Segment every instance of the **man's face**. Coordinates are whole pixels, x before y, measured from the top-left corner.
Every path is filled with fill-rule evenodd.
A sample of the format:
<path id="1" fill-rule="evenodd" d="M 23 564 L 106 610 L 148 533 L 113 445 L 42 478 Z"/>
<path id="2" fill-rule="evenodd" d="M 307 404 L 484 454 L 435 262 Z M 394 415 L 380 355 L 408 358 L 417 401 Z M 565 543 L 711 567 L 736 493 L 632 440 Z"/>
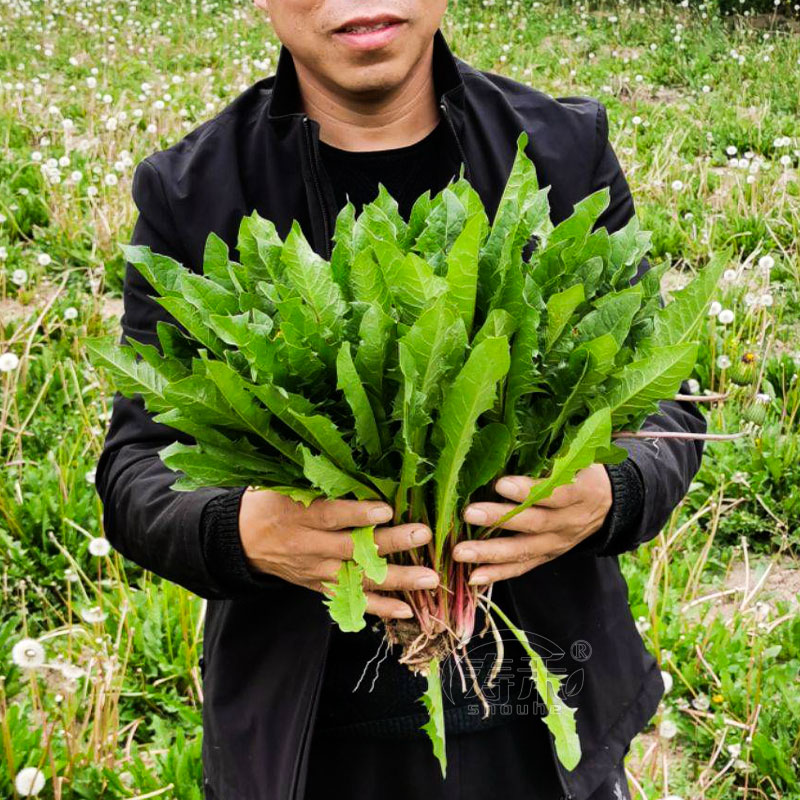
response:
<path id="1" fill-rule="evenodd" d="M 377 99 L 403 84 L 428 47 L 447 7 L 448 0 L 280 0 L 254 0 L 256 6 L 267 12 L 278 37 L 291 53 L 299 71 L 305 69 L 330 90 L 366 100 Z M 363 34 L 338 32 L 342 26 L 354 19 L 381 17 L 385 15 L 401 21 L 383 30 Z"/>

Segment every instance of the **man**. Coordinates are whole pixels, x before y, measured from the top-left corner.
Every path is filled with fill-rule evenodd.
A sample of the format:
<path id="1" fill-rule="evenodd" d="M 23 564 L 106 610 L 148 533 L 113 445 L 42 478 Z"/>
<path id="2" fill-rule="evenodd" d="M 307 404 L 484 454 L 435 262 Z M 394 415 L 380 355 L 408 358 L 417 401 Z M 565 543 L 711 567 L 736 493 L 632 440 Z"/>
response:
<path id="1" fill-rule="evenodd" d="M 200 271 L 206 236 L 213 230 L 235 250 L 239 222 L 254 209 L 273 222 L 283 238 L 296 218 L 317 253 L 329 259 L 336 211 L 343 204 L 342 182 L 364 201 L 381 173 L 402 195 L 405 208 L 423 180 L 436 192 L 462 166 L 493 219 L 523 129 L 542 186 L 549 185 L 552 222 L 567 218 L 577 200 L 608 185 L 611 203 L 597 225 L 619 230 L 635 213 L 630 191 L 608 139 L 606 109 L 591 97 L 553 98 L 514 81 L 473 67 L 452 55 L 439 28 L 447 0 L 388 0 L 353 4 L 344 0 L 254 0 L 269 16 L 282 43 L 276 74 L 256 82 L 220 113 L 171 147 L 147 157 L 135 171 L 133 193 L 139 212 L 132 239 Z M 390 526 L 392 508 L 377 502 L 317 501 L 307 509 L 274 492 L 216 488 L 183 493 L 169 489 L 176 476 L 159 459 L 158 450 L 175 439 L 191 443 L 192 439 L 152 420 L 139 401 L 117 395 L 96 482 L 104 507 L 105 534 L 123 555 L 208 599 L 203 656 L 205 793 L 208 800 L 300 800 L 326 790 L 352 796 L 391 796 L 395 773 L 425 770 L 405 743 L 360 739 L 363 749 L 324 750 L 316 723 L 335 722 L 345 705 L 338 667 L 346 662 L 320 593 L 350 552 L 350 528 L 375 523 L 380 553 L 395 552 L 424 544 L 432 534 L 421 524 Z M 577 678 L 578 690 L 566 700 L 576 707 L 583 758 L 569 773 L 556 761 L 540 720 L 529 718 L 456 734 L 461 768 L 454 783 L 409 789 L 420 798 L 494 796 L 549 798 L 625 798 L 621 763 L 633 737 L 649 722 L 664 691 L 659 669 L 633 624 L 617 556 L 654 537 L 682 497 L 699 465 L 701 444 L 674 440 L 626 440 L 629 458 L 616 468 L 590 467 L 574 483 L 508 524 L 508 535 L 456 548 L 455 557 L 473 566 L 473 578 L 506 594 L 508 612 L 522 628 L 561 648 L 559 670 Z M 127 265 L 121 334 L 157 345 L 156 322 L 170 319 L 137 271 Z M 392 591 L 436 583 L 438 576 L 426 568 L 393 566 L 381 587 L 368 584 L 368 614 L 390 618 L 409 616 L 411 610 Z M 701 432 L 705 424 L 694 406 L 666 401 L 645 426 L 657 430 Z M 510 506 L 504 503 L 474 503 L 466 517 L 480 524 L 496 519 Z M 511 505 L 523 498 L 529 479 L 514 475 L 495 488 Z M 392 163 L 405 163 L 418 147 L 431 174 L 392 175 Z M 533 753 L 512 735 L 528 730 Z M 371 771 L 377 784 L 358 783 L 357 773 Z M 349 177 L 348 164 L 360 168 L 362 183 Z M 365 167 L 367 154 L 376 154 L 380 166 Z M 334 782 L 325 781 L 340 760 Z M 464 721 L 455 703 L 452 718 Z"/>

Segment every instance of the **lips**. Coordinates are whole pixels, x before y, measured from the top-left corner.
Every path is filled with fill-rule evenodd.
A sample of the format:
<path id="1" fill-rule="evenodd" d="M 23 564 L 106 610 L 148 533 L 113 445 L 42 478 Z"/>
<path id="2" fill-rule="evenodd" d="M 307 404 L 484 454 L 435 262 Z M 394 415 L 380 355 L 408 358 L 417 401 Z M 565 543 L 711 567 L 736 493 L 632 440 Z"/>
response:
<path id="1" fill-rule="evenodd" d="M 334 32 L 334 37 L 348 46 L 357 50 L 373 50 L 385 46 L 395 38 L 403 27 L 405 20 L 380 18 L 372 20 L 366 20 L 362 19 L 352 20 Z"/>
<path id="2" fill-rule="evenodd" d="M 335 30 L 335 33 L 347 32 L 348 33 L 364 33 L 386 27 L 390 25 L 403 22 L 404 20 L 393 15 L 389 14 L 381 14 L 370 17 L 363 16 L 351 19 Z"/>
<path id="3" fill-rule="evenodd" d="M 340 29 L 338 32 L 351 33 L 364 33 L 369 31 L 373 31 L 381 29 L 397 23 L 388 21 L 386 22 L 382 22 L 375 25 L 356 25 L 346 26 Z"/>

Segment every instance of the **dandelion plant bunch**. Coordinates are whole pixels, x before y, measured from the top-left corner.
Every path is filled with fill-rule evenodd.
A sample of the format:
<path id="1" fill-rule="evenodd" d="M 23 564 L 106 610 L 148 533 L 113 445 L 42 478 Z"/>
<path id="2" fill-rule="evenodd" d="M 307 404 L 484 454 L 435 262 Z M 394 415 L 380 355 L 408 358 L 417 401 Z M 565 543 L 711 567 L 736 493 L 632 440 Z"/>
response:
<path id="1" fill-rule="evenodd" d="M 580 758 L 574 713 L 558 695 L 560 677 L 549 672 L 524 635 L 481 588 L 468 585 L 465 567 L 449 555 L 455 542 L 492 535 L 496 531 L 464 524 L 460 512 L 471 497 L 501 474 L 522 474 L 542 479 L 506 519 L 543 499 L 590 464 L 621 461 L 627 453 L 612 441 L 620 431 L 636 432 L 660 400 L 672 398 L 695 366 L 697 328 L 725 260 L 718 257 L 668 305 L 662 307 L 659 290 L 664 265 L 631 284 L 651 240 L 635 218 L 615 234 L 594 226 L 611 200 L 607 187 L 588 196 L 556 227 L 549 220 L 548 186 L 540 189 L 524 131 L 518 138 L 515 160 L 491 224 L 480 198 L 462 174 L 433 198 L 428 191 L 417 199 L 406 223 L 384 185 L 357 217 L 350 202 L 338 213 L 330 262 L 315 254 L 295 220 L 283 241 L 272 222 L 254 212 L 240 221 L 237 262 L 213 232 L 206 241 L 202 275 L 144 246 L 121 245 L 127 259 L 153 287 L 155 300 L 179 323 L 157 322 L 158 347 L 128 338 L 126 346 L 105 338 L 90 344 L 93 360 L 110 371 L 121 393 L 140 396 L 156 420 L 193 437 L 196 444 L 175 443 L 159 451 L 164 463 L 181 474 L 171 488 L 185 491 L 210 486 L 250 486 L 275 489 L 307 505 L 316 498 L 385 499 L 395 510 L 395 523 L 422 521 L 435 531 L 430 545 L 388 557 L 395 563 L 428 565 L 440 572 L 439 588 L 402 593 L 416 614 L 412 621 L 385 621 L 386 635 L 404 646 L 400 660 L 428 677 L 426 729 L 444 773 L 446 767 L 439 665 L 448 656 L 465 652 L 480 604 L 511 628 L 525 649 L 561 762 L 571 770 Z M 378 555 L 371 528 L 354 529 L 354 559 L 344 561 L 325 604 L 343 631 L 357 631 L 365 625 L 364 575 L 380 583 L 389 562 Z"/>

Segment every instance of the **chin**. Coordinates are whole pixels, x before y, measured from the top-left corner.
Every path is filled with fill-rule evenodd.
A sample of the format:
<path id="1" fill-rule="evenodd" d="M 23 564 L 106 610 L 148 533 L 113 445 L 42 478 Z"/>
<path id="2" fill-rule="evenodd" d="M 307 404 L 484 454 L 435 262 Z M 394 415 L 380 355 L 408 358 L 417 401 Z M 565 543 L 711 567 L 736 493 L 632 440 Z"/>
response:
<path id="1" fill-rule="evenodd" d="M 343 89 L 355 95 L 368 96 L 372 94 L 379 95 L 391 90 L 403 83 L 405 73 L 398 65 L 385 63 L 369 66 L 353 66 L 336 71 L 331 74 L 331 78 Z"/>

